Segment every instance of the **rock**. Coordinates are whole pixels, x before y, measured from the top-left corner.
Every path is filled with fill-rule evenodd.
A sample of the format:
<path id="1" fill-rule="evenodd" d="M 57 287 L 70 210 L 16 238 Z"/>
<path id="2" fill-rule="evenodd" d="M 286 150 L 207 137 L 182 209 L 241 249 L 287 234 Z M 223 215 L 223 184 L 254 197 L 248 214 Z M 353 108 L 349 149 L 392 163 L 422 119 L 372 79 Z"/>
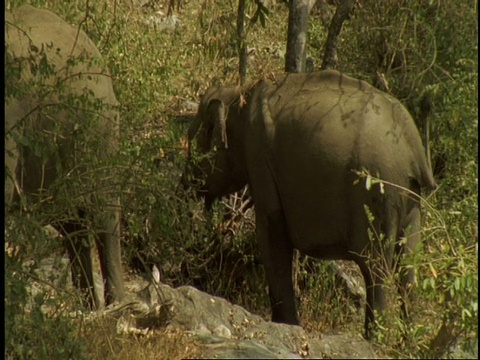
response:
<path id="1" fill-rule="evenodd" d="M 317 355 L 320 355 L 324 358 L 337 359 L 344 358 L 348 358 L 352 359 L 357 358 L 375 358 L 376 356 L 371 346 L 360 334 L 356 335 L 348 334 L 341 334 L 339 335 L 325 335 L 320 340 L 310 342 L 310 352 Z"/>
<path id="2" fill-rule="evenodd" d="M 228 338 L 228 339 L 232 337 L 231 332 L 227 327 L 223 325 L 220 325 L 214 329 L 213 332 L 214 335 L 226 338 Z"/>
<path id="3" fill-rule="evenodd" d="M 175 288 L 159 283 L 156 276 L 151 283 L 138 293 L 130 296 L 128 302 L 102 312 L 117 319 L 117 330 L 121 333 L 145 334 L 145 330 L 163 327 L 169 327 L 186 331 L 203 350 L 202 357 L 217 358 L 285 358 L 289 359 L 312 358 L 375 358 L 375 354 L 370 344 L 359 335 L 342 334 L 320 337 L 313 334 L 308 334 L 299 326 L 274 323 L 263 320 L 260 316 L 252 314 L 243 308 L 230 303 L 224 299 L 207 294 L 187 285 Z"/>
<path id="4" fill-rule="evenodd" d="M 164 17 L 159 14 L 155 14 L 147 17 L 144 22 L 148 27 L 152 28 L 157 31 L 173 31 L 179 26 L 181 22 L 179 18 L 175 15 Z"/>
<path id="5" fill-rule="evenodd" d="M 168 328 L 183 331 L 190 336 L 201 349 L 201 357 L 214 358 L 270 358 L 274 359 L 329 358 L 375 358 L 376 356 L 370 344 L 358 334 L 347 334 L 323 336 L 319 334 L 307 333 L 299 326 L 274 323 L 267 321 L 237 305 L 232 304 L 224 299 L 207 294 L 189 286 L 174 288 L 161 283 L 160 272 L 154 268 L 149 281 L 137 275 L 129 275 L 126 284 L 127 295 L 121 303 L 112 304 L 108 308 L 86 314 L 81 312 L 69 314 L 74 317 L 81 317 L 86 321 L 93 321 L 100 317 L 107 317 L 116 323 L 117 333 L 123 335 L 147 336 L 155 329 Z M 68 271 L 68 259 L 64 257 L 53 257 L 40 261 L 36 271 L 38 278 L 63 288 L 66 282 L 71 281 Z M 44 282 L 32 282 L 31 293 L 46 291 L 38 286 Z"/>
<path id="6" fill-rule="evenodd" d="M 342 289 L 347 296 L 354 304 L 355 308 L 359 311 L 363 310 L 365 304 L 366 292 L 363 286 L 360 284 L 363 280 L 360 273 L 358 277 L 353 276 L 355 275 L 349 270 L 353 267 L 358 270 L 357 265 L 352 262 L 346 261 L 330 261 L 329 266 L 335 275 L 335 279 L 338 287 Z"/>

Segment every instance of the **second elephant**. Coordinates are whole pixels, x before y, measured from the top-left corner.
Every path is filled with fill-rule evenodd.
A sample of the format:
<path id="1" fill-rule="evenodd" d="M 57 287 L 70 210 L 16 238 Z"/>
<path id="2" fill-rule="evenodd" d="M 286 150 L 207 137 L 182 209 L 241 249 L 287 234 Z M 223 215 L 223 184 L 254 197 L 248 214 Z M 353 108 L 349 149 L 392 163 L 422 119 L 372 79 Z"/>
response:
<path id="1" fill-rule="evenodd" d="M 5 140 L 6 182 L 5 187 L 6 203 L 16 206 L 25 201 L 29 212 L 34 208 L 43 215 L 42 209 L 59 209 L 45 221 L 55 225 L 65 236 L 66 245 L 72 265 L 72 278 L 74 285 L 82 291 L 85 304 L 91 308 L 98 308 L 101 304 L 100 298 L 94 289 L 91 250 L 89 235 L 94 233 L 100 257 L 100 263 L 105 285 L 105 300 L 107 304 L 123 298 L 125 292 L 122 271 L 120 241 L 120 206 L 118 186 L 112 161 L 118 150 L 119 140 L 119 121 L 118 104 L 114 91 L 110 74 L 104 68 L 104 62 L 98 49 L 83 31 L 70 25 L 50 11 L 24 5 L 6 13 L 5 36 L 6 55 Z"/>

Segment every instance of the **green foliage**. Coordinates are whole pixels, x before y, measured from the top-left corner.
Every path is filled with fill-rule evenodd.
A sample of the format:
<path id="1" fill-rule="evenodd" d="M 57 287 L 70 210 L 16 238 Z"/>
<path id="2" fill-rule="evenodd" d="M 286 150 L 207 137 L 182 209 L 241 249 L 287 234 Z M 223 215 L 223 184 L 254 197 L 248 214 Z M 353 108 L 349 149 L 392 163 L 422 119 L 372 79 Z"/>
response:
<path id="1" fill-rule="evenodd" d="M 77 359 L 89 359 L 84 340 L 78 337 L 78 324 L 61 311 L 57 311 L 52 315 L 45 315 L 42 308 L 46 301 L 40 294 L 34 300 L 34 304 L 29 312 L 21 311 L 12 311 L 14 307 L 12 303 L 18 304 L 20 297 L 19 291 L 23 292 L 22 286 L 26 283 L 28 279 L 11 278 L 7 274 L 6 284 L 5 315 L 5 330 L 6 334 L 5 347 L 5 359 L 50 359 L 54 358 Z"/>
<path id="2" fill-rule="evenodd" d="M 31 257 L 40 259 L 59 251 L 46 235 L 41 223 L 38 223 L 36 218 L 19 216 L 14 218 L 8 216 L 7 220 L 16 220 L 7 222 L 6 226 L 5 273 L 4 317 L 5 321 L 5 359 L 42 359 L 63 358 L 88 359 L 84 340 L 78 336 L 79 328 L 79 322 L 68 317 L 68 312 L 74 308 L 64 304 L 76 304 L 79 300 L 64 292 L 58 292 L 49 283 L 48 286 L 53 291 L 36 290 L 43 289 L 46 284 L 39 280 L 37 273 L 40 264 Z"/>
<path id="3" fill-rule="evenodd" d="M 256 1 L 256 4 L 257 8 L 251 20 L 252 24 L 254 24 L 259 20 L 260 20 L 261 26 L 265 28 L 266 26 L 266 22 L 268 18 L 269 13 L 270 13 L 268 9 L 263 3 L 264 2 Z"/>
<path id="4" fill-rule="evenodd" d="M 124 216 L 128 233 L 124 246 L 124 254 L 132 268 L 148 272 L 154 264 L 160 268 L 162 281 L 173 286 L 190 285 L 212 294 L 223 297 L 235 303 L 240 303 L 253 311 L 260 303 L 263 309 L 268 309 L 268 300 L 264 290 L 266 286 L 263 271 L 259 265 L 258 252 L 254 239 L 253 221 L 246 218 L 242 220 L 224 220 L 229 216 L 235 216 L 236 212 L 235 207 L 227 213 L 225 207 L 227 203 L 219 204 L 211 217 L 203 212 L 202 203 L 188 195 L 181 192 L 174 195 L 179 177 L 165 175 L 168 170 L 168 164 L 160 163 L 160 169 L 154 168 L 148 174 L 148 179 L 136 182 L 131 188 L 131 196 L 126 195 L 124 199 Z M 142 174 L 147 174 L 143 169 Z M 259 283 L 265 284 L 259 287 Z"/>

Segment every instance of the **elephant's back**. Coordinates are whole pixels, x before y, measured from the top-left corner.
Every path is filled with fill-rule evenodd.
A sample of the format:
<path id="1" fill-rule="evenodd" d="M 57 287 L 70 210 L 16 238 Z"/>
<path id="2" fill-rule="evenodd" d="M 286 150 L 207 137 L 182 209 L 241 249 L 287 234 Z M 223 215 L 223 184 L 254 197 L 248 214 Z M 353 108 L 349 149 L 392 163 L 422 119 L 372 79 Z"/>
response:
<path id="1" fill-rule="evenodd" d="M 358 170 L 365 168 L 387 180 L 406 187 L 413 178 L 422 186 L 434 189 L 435 185 L 430 167 L 426 160 L 425 151 L 418 131 L 412 118 L 404 106 L 396 99 L 376 89 L 369 84 L 332 70 L 309 74 L 287 74 L 270 83 L 265 83 L 262 90 L 264 102 L 269 104 L 261 111 L 269 113 L 274 129 L 269 135 L 278 146 L 274 151 L 289 157 L 283 149 L 294 149 L 295 157 L 304 157 L 311 163 L 317 162 L 318 166 L 337 166 L 342 169 L 353 169 Z"/>
<path id="2" fill-rule="evenodd" d="M 28 59 L 37 63 L 44 84 L 54 84 L 61 80 L 70 86 L 70 91 L 81 93 L 87 88 L 94 92 L 95 96 L 104 100 L 107 104 L 114 105 L 118 104 L 114 95 L 111 77 L 101 54 L 95 44 L 82 29 L 74 27 L 49 10 L 36 8 L 29 5 L 23 5 L 11 12 L 6 12 L 5 40 L 7 54 L 16 59 Z M 22 63 L 22 79 L 26 80 L 32 77 L 31 66 Z M 47 64 L 52 67 L 50 76 L 46 76 L 48 71 L 42 72 L 43 58 L 47 59 Z M 99 85 L 91 85 L 95 82 Z"/>
<path id="3" fill-rule="evenodd" d="M 433 173 L 426 157 L 426 151 L 418 130 L 413 119 L 407 109 L 396 99 L 386 94 L 380 93 L 375 104 L 379 109 L 372 113 L 365 113 L 361 130 L 358 135 L 359 140 L 355 149 L 358 156 L 358 164 L 377 173 L 381 178 L 405 187 L 410 187 L 411 181 L 415 181 L 418 185 L 431 190 L 436 189 L 436 184 L 433 178 Z"/>
<path id="4" fill-rule="evenodd" d="M 118 116 L 118 112 L 111 107 L 119 105 L 115 96 L 111 77 L 101 54 L 96 46 L 83 30 L 69 24 L 55 14 L 48 10 L 35 8 L 29 5 L 23 5 L 11 12 L 7 11 L 6 16 L 5 37 L 7 57 L 6 69 L 20 64 L 22 73 L 19 81 L 27 83 L 34 77 L 41 76 L 41 85 L 55 86 L 49 97 L 50 101 L 56 101 L 58 93 L 62 96 L 67 93 L 82 95 L 87 91 L 110 108 L 103 111 L 109 117 Z M 36 107 L 35 97 L 26 96 L 21 99 L 24 103 L 30 102 L 30 106 L 24 106 L 25 110 Z M 67 85 L 62 89 L 61 84 Z M 36 73 L 31 72 L 36 68 Z M 35 84 L 40 83 L 36 79 Z"/>
<path id="5" fill-rule="evenodd" d="M 7 23 L 6 30 L 7 32 L 6 41 L 11 51 L 18 57 L 31 51 L 25 42 L 31 43 L 35 46 L 40 46 L 38 50 L 42 50 L 41 46 L 44 45 L 44 52 L 51 47 L 57 53 L 65 58 L 70 55 L 77 56 L 81 54 L 96 58 L 101 56 L 95 45 L 83 30 L 74 27 L 49 10 L 43 9 L 39 9 L 29 5 L 23 5 L 11 12 L 6 11 L 6 17 Z"/>

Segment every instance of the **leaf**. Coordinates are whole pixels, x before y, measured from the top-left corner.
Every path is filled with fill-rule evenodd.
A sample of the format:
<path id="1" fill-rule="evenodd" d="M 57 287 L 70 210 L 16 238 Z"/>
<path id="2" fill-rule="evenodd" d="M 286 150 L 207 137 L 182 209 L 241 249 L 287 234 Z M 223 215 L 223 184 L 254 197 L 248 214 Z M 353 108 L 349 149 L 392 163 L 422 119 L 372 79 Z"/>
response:
<path id="1" fill-rule="evenodd" d="M 40 51 L 38 47 L 33 44 L 30 44 L 30 51 L 33 52 L 38 53 Z"/>
<path id="2" fill-rule="evenodd" d="M 435 269 L 431 263 L 429 263 L 430 271 L 431 271 L 434 278 L 437 279 L 438 275 Z"/>
<path id="3" fill-rule="evenodd" d="M 18 141 L 21 144 L 26 147 L 29 147 L 31 142 L 29 138 L 25 136 L 21 136 Z"/>
<path id="4" fill-rule="evenodd" d="M 257 9 L 253 16 L 251 20 L 251 23 L 254 24 L 258 21 L 259 16 L 259 12 L 260 14 L 258 7 Z"/>
<path id="5" fill-rule="evenodd" d="M 257 2 L 257 8 L 251 20 L 251 23 L 255 24 L 258 20 L 259 18 L 260 20 L 261 25 L 264 29 L 266 26 L 266 21 L 268 17 L 269 13 L 269 11 L 267 7 L 263 4 L 259 2 Z"/>
<path id="6" fill-rule="evenodd" d="M 460 288 L 461 287 L 460 278 L 456 277 L 458 278 L 455 278 L 454 285 L 455 290 L 457 290 L 457 292 Z"/>
<path id="7" fill-rule="evenodd" d="M 385 193 L 384 188 L 384 184 L 383 182 L 379 182 L 380 189 L 380 193 L 383 194 Z"/>
<path id="8" fill-rule="evenodd" d="M 462 309 L 462 320 L 465 321 L 465 317 L 467 317 L 471 318 L 472 316 L 471 312 L 467 309 L 463 308 L 465 309 Z"/>
<path id="9" fill-rule="evenodd" d="M 36 143 L 35 145 L 34 143 L 34 152 L 35 156 L 39 157 L 43 157 L 42 156 L 44 152 L 43 148 L 40 144 Z"/>
<path id="10" fill-rule="evenodd" d="M 372 179 L 370 175 L 368 174 L 366 178 L 365 186 L 367 190 L 370 190 L 372 182 Z"/>

